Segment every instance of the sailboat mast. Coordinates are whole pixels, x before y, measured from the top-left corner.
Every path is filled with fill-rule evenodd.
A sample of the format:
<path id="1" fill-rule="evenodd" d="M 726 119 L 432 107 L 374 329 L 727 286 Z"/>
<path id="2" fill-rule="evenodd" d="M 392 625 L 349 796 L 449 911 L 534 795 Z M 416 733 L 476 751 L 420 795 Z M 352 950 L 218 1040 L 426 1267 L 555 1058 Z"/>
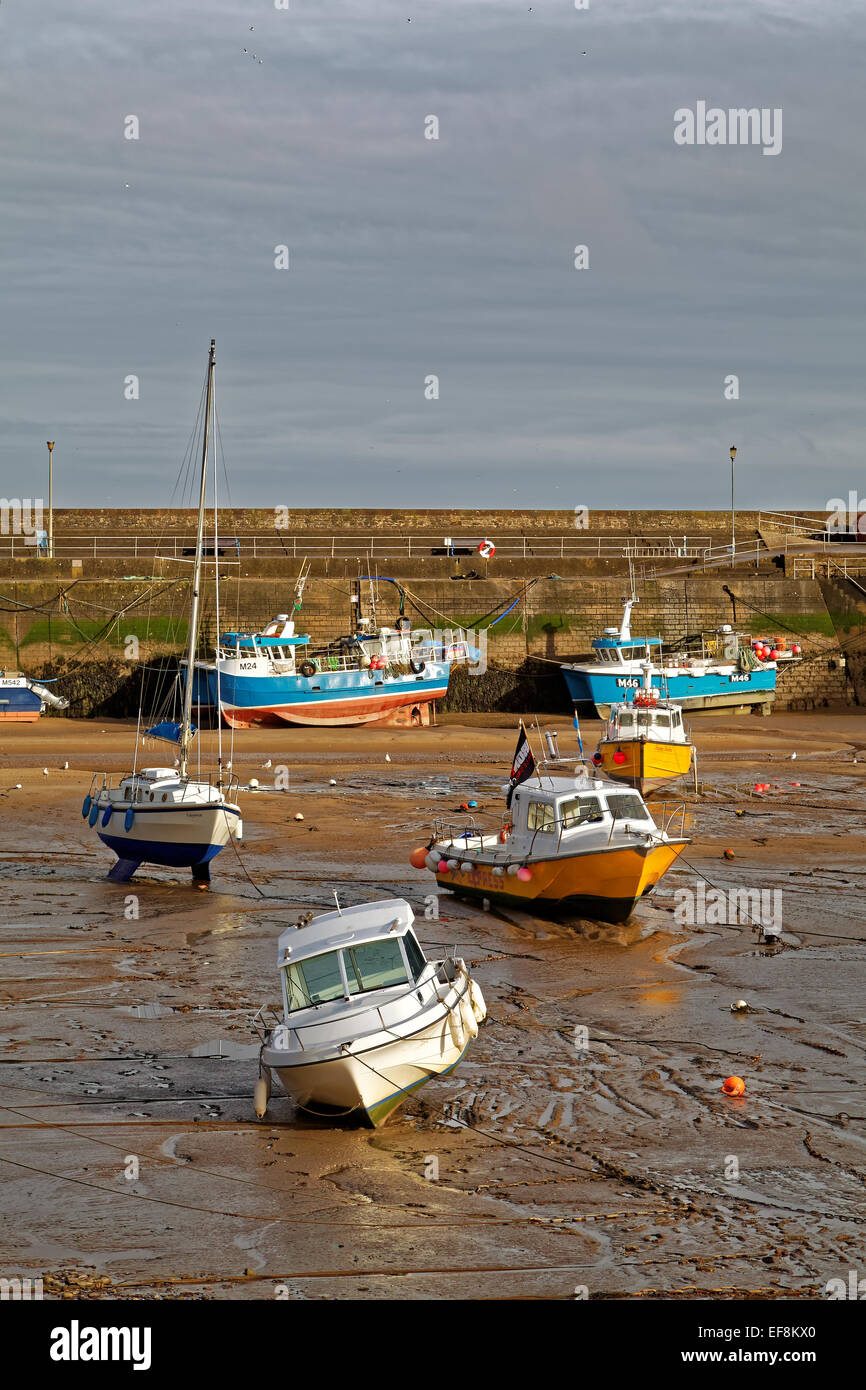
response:
<path id="1" fill-rule="evenodd" d="M 211 339 L 207 381 L 206 407 L 204 420 L 197 538 L 194 565 L 187 656 L 187 677 L 184 692 L 180 742 L 181 760 L 180 776 L 186 776 L 191 735 L 191 720 L 196 652 L 199 622 L 201 573 L 202 569 L 206 496 L 207 463 L 209 446 L 209 436 L 213 397 L 213 384 L 215 360 L 215 340 Z"/>

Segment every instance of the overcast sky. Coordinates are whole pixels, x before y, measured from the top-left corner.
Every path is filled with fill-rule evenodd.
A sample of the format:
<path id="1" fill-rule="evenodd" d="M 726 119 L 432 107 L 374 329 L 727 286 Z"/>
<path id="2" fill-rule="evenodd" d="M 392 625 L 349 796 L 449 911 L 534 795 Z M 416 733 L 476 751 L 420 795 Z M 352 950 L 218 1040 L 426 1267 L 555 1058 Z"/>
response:
<path id="1" fill-rule="evenodd" d="M 725 507 L 729 501 L 728 445 L 738 444 L 737 497 L 742 506 L 811 505 L 866 486 L 862 444 L 866 414 L 863 229 L 866 224 L 866 7 L 861 0 L 592 0 L 586 12 L 560 0 L 291 0 L 288 12 L 265 0 L 1 0 L 0 144 L 3 185 L 0 496 L 44 495 L 45 439 L 54 438 L 57 506 L 167 504 L 197 410 L 210 336 L 217 338 L 217 402 L 234 503 L 264 506 Z M 677 146 L 673 112 L 696 105 L 783 108 L 783 149 L 775 158 L 752 146 Z M 140 400 L 124 400 L 124 377 L 140 377 Z M 724 378 L 739 375 L 740 400 L 724 400 Z M 575 244 L 589 246 L 589 269 L 573 269 Z M 289 246 L 290 270 L 274 269 L 274 247 Z M 439 376 L 439 400 L 424 400 L 425 377 Z M 139 118 L 140 139 L 124 139 L 126 116 Z M 439 118 L 439 141 L 423 138 L 428 115 Z"/>

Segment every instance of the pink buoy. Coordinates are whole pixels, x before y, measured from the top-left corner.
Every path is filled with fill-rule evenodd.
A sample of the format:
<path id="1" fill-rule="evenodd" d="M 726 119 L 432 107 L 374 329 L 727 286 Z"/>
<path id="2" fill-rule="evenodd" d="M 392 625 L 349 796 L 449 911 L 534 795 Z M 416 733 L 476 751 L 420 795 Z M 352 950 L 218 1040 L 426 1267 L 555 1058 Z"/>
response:
<path id="1" fill-rule="evenodd" d="M 444 874 L 449 872 L 448 864 L 446 860 L 440 858 L 437 868 L 438 872 Z"/>
<path id="2" fill-rule="evenodd" d="M 526 882 L 530 880 L 532 876 L 531 870 L 526 866 L 521 866 L 518 870 L 517 876 L 519 880 Z"/>

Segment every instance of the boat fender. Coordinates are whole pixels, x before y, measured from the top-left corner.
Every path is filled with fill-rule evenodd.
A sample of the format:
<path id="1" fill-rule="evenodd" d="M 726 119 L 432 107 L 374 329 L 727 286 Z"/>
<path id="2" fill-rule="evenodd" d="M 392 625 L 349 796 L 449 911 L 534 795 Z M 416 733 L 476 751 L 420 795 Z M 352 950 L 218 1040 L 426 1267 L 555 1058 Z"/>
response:
<path id="1" fill-rule="evenodd" d="M 102 827 L 107 826 L 111 817 L 113 808 L 111 804 L 109 803 L 104 812 L 102 818 Z"/>
<path id="2" fill-rule="evenodd" d="M 465 1041 L 465 1037 L 462 1017 L 460 1012 L 459 1003 L 455 1003 L 449 1010 L 448 1015 L 448 1024 L 450 1033 L 454 1046 L 462 1050 Z"/>
<path id="3" fill-rule="evenodd" d="M 461 1018 L 466 1031 L 472 1039 L 478 1038 L 479 1026 L 469 998 L 468 991 L 463 996 L 461 1002 Z"/>
<path id="4" fill-rule="evenodd" d="M 397 618 L 395 625 L 397 631 L 402 632 L 410 630 L 411 624 L 410 620 L 407 616 L 402 616 Z"/>
<path id="5" fill-rule="evenodd" d="M 81 813 L 83 818 L 87 818 L 91 808 L 92 800 L 91 796 L 88 794 L 84 799 Z"/>
<path id="6" fill-rule="evenodd" d="M 269 1090 L 268 1083 L 264 1075 L 260 1075 L 256 1081 L 253 1094 L 255 1115 L 260 1119 L 264 1118 L 267 1111 Z"/>
<path id="7" fill-rule="evenodd" d="M 520 866 L 514 863 L 510 863 L 507 867 L 506 873 L 510 876 L 515 876 L 518 874 Z"/>
<path id="8" fill-rule="evenodd" d="M 309 678 L 316 674 L 316 668 L 313 662 L 306 658 L 299 666 L 300 674 L 308 678 Z"/>
<path id="9" fill-rule="evenodd" d="M 487 1007 L 481 989 L 475 980 L 471 980 L 469 986 L 469 997 L 474 1015 L 479 1025 L 487 1016 Z"/>
<path id="10" fill-rule="evenodd" d="M 95 800 L 90 807 L 88 819 L 90 826 L 94 826 L 98 817 L 99 809 L 97 802 Z"/>
<path id="11" fill-rule="evenodd" d="M 426 858 L 426 864 L 428 869 L 433 872 L 437 871 L 440 861 L 440 855 L 433 853 L 429 853 Z"/>
<path id="12" fill-rule="evenodd" d="M 134 821 L 135 813 L 133 807 L 128 807 L 125 814 L 124 823 L 124 827 L 127 832 L 131 831 Z"/>
<path id="13" fill-rule="evenodd" d="M 413 659 L 409 662 L 411 673 L 418 675 L 423 673 L 426 668 L 426 662 Z"/>

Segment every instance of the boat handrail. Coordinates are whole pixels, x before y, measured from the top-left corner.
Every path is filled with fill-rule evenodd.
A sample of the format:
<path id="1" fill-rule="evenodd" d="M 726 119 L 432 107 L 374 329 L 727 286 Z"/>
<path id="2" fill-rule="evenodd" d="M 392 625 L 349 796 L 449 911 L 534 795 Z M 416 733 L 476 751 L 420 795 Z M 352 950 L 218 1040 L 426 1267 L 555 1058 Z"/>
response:
<path id="1" fill-rule="evenodd" d="M 662 800 L 652 802 L 652 809 L 660 811 L 662 821 L 661 834 L 671 834 L 677 820 L 679 821 L 679 837 L 675 833 L 674 838 L 685 838 L 685 820 L 688 807 L 687 803 L 681 800 L 677 801 Z"/>

